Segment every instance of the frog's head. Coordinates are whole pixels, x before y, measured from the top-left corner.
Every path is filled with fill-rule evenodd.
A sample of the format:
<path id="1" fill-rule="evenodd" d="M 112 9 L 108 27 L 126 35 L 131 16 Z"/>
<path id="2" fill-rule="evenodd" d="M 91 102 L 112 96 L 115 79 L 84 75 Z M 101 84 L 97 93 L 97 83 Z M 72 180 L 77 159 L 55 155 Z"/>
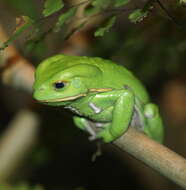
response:
<path id="1" fill-rule="evenodd" d="M 85 57 L 68 56 L 62 55 L 58 55 L 48 59 L 44 61 L 37 67 L 35 75 L 35 82 L 33 87 L 34 91 L 33 95 L 35 99 L 43 103 L 54 105 L 65 105 L 74 100 L 87 95 L 90 90 L 98 86 L 100 82 L 100 78 L 103 72 L 95 65 L 89 64 L 91 58 Z"/>

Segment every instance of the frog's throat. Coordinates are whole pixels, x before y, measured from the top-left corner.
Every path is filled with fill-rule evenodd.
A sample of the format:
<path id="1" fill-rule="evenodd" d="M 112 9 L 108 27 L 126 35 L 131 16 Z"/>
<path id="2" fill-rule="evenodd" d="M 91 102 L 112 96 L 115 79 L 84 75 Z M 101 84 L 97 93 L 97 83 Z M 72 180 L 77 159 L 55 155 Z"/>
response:
<path id="1" fill-rule="evenodd" d="M 81 93 L 83 94 L 79 94 L 75 96 L 71 96 L 63 98 L 49 99 L 45 100 L 41 100 L 39 101 L 45 103 L 49 103 L 52 102 L 50 103 L 55 102 L 62 102 L 72 100 L 74 100 L 87 95 L 87 93 Z M 113 90 L 110 88 L 92 88 L 88 90 L 90 91 L 88 92 L 105 92 Z"/>

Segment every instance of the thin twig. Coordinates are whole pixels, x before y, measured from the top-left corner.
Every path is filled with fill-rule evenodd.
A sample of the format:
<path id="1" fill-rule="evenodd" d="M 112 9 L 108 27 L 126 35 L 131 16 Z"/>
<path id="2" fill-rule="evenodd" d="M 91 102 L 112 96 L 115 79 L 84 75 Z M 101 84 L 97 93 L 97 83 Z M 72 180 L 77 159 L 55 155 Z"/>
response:
<path id="1" fill-rule="evenodd" d="M 161 9 L 166 13 L 168 17 L 174 24 L 178 26 L 178 27 L 183 29 L 184 28 L 183 25 L 180 24 L 169 12 L 160 0 L 156 0 L 155 2 L 157 2 Z"/>

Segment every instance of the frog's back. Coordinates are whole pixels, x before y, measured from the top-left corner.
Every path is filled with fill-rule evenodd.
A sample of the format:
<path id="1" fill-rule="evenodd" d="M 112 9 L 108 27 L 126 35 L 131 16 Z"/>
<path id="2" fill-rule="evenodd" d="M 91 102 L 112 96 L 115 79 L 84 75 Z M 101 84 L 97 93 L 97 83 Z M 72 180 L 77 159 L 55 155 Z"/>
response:
<path id="1" fill-rule="evenodd" d="M 142 84 L 133 74 L 133 73 L 128 70 L 124 67 L 113 62 L 109 60 L 105 60 L 100 58 L 94 58 L 93 62 L 91 63 L 97 66 L 102 70 L 103 74 L 103 83 L 105 86 L 106 87 L 111 87 L 115 89 L 120 89 L 126 87 L 128 87 L 132 89 L 135 94 L 140 100 L 141 102 L 146 103 L 149 101 L 149 97 L 147 92 L 145 88 Z"/>

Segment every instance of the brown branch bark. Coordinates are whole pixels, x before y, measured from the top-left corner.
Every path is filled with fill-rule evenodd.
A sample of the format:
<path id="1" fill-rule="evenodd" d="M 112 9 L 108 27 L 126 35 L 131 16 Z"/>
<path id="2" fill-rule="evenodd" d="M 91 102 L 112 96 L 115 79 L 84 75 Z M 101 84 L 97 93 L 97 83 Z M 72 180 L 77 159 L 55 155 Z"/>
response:
<path id="1" fill-rule="evenodd" d="M 184 188 L 186 188 L 186 159 L 185 159 L 176 153 L 172 151 L 166 147 L 152 140 L 143 134 L 135 130 L 134 128 L 130 127 L 126 133 L 121 137 L 113 143 L 115 145 L 124 151 L 128 152 L 129 154 L 133 156 L 137 159 L 140 160 L 147 165 L 174 182 L 180 186 Z"/>

